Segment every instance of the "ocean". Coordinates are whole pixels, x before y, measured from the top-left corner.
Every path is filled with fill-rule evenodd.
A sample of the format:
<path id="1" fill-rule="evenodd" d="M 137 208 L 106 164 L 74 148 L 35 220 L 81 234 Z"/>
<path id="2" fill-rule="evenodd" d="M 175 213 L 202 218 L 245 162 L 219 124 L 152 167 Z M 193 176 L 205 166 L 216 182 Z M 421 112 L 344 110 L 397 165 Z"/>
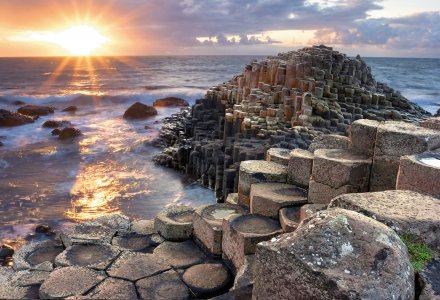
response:
<path id="1" fill-rule="evenodd" d="M 199 205 L 215 202 L 213 192 L 200 186 L 182 174 L 152 164 L 151 159 L 159 150 L 151 145 L 151 141 L 158 136 L 161 119 L 180 110 L 177 108 L 160 108 L 157 116 L 141 121 L 125 121 L 122 117 L 123 112 L 136 100 L 150 105 L 156 99 L 167 96 L 181 97 L 192 103 L 203 96 L 209 87 L 228 80 L 243 70 L 244 65 L 262 56 L 195 56 L 165 57 L 48 58 L 0 58 L 0 108 L 14 111 L 19 107 L 13 102 L 20 101 L 27 103 L 52 106 L 58 109 L 55 114 L 39 118 L 35 123 L 12 128 L 0 128 L 0 141 L 5 145 L 0 148 L 0 243 L 18 245 L 26 240 L 34 238 L 33 232 L 37 224 L 46 223 L 57 230 L 71 222 L 82 221 L 112 213 L 122 213 L 134 218 L 152 218 L 165 206 L 172 203 Z M 440 107 L 440 59 L 366 58 L 378 80 L 387 83 L 408 98 L 433 113 Z M 51 130 L 40 127 L 47 120 L 68 120 L 85 135 L 73 141 L 60 141 L 51 135 Z M 71 105 L 78 106 L 78 111 L 74 114 L 64 113 L 60 110 Z"/>

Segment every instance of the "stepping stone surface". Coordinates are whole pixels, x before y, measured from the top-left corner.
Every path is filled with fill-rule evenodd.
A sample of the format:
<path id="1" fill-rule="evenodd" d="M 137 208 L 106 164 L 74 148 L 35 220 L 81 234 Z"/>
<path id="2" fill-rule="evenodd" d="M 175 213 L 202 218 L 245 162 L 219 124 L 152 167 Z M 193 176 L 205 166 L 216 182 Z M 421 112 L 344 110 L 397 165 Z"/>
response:
<path id="1" fill-rule="evenodd" d="M 267 150 L 266 156 L 266 160 L 272 162 L 287 166 L 289 162 L 289 155 L 291 150 L 282 148 L 271 148 Z"/>
<path id="2" fill-rule="evenodd" d="M 109 276 L 128 280 L 135 281 L 145 277 L 154 275 L 170 269 L 170 267 L 157 256 L 152 254 L 137 253 L 129 252 L 125 252 L 119 256 L 117 260 L 113 263 L 107 271 Z"/>
<path id="3" fill-rule="evenodd" d="M 166 263 L 174 268 L 186 268 L 196 264 L 202 263 L 206 258 L 205 254 L 198 248 L 194 242 L 189 240 L 184 242 L 172 242 L 166 241 L 157 247 L 153 252 L 154 256 L 161 260 L 165 261 Z"/>
<path id="4" fill-rule="evenodd" d="M 107 278 L 97 286 L 83 298 L 90 299 L 121 299 L 134 300 L 138 299 L 135 287 L 133 283 L 129 281 L 113 278 Z"/>
<path id="5" fill-rule="evenodd" d="M 307 203 L 307 192 L 304 190 L 295 186 L 281 183 L 258 183 L 253 185 L 252 183 L 250 197 L 250 210 L 252 214 L 258 214 L 272 218 L 278 219 L 278 213 L 281 208 L 287 206 L 299 205 Z"/>
<path id="6" fill-rule="evenodd" d="M 157 232 L 162 235 L 165 239 L 173 241 L 183 241 L 188 239 L 192 236 L 193 228 L 193 216 L 194 208 L 187 206 L 173 205 L 162 210 L 156 217 L 154 223 L 154 227 Z"/>
<path id="7" fill-rule="evenodd" d="M 136 220 L 132 221 L 131 226 L 131 231 L 142 235 L 150 235 L 156 233 L 156 232 L 154 228 L 154 220 L 147 220 L 139 219 L 141 220 Z"/>
<path id="8" fill-rule="evenodd" d="M 256 276 L 254 281 L 253 294 L 253 299 L 389 299 L 414 299 L 414 273 L 404 244 L 393 230 L 383 224 L 356 212 L 340 209 L 321 211 L 306 224 L 300 227 L 293 233 L 283 234 L 269 241 L 260 243 L 257 247 L 255 271 Z"/>
<path id="9" fill-rule="evenodd" d="M 228 271 L 224 265 L 219 263 L 215 264 L 211 263 L 212 264 L 201 264 L 193 266 L 187 269 L 183 274 L 182 279 L 185 283 L 198 297 L 203 296 L 212 296 L 225 289 L 229 283 L 231 279 L 231 277 Z"/>
<path id="10" fill-rule="evenodd" d="M 434 249 L 440 250 L 440 218 L 440 200 L 430 196 L 411 191 L 394 190 L 390 191 L 368 193 L 350 194 L 340 196 L 332 200 L 329 207 L 338 207 L 353 210 L 375 219 L 387 225 L 399 233 L 410 233 L 419 237 L 427 244 Z"/>
<path id="11" fill-rule="evenodd" d="M 153 276 L 142 279 L 136 282 L 136 286 L 141 299 L 177 299 L 190 299 L 190 294 L 188 288 L 180 279 L 178 275 L 174 270 L 171 270 L 166 272 Z"/>
<path id="12" fill-rule="evenodd" d="M 78 266 L 90 268 L 100 270 L 105 270 L 118 255 L 120 252 L 118 249 L 107 244 L 96 244 L 86 245 L 76 244 L 69 247 L 55 258 L 55 266 Z"/>
<path id="13" fill-rule="evenodd" d="M 99 217 L 94 221 L 98 223 L 115 230 L 119 233 L 124 233 L 129 231 L 130 229 L 130 222 L 129 217 L 126 216 L 121 214 L 111 214 L 113 215 L 108 215 Z"/>
<path id="14" fill-rule="evenodd" d="M 103 273 L 82 267 L 66 267 L 54 270 L 40 287 L 40 298 L 63 298 L 73 296 L 78 296 L 82 295 L 105 279 L 107 277 Z"/>
<path id="15" fill-rule="evenodd" d="M 50 271 L 53 269 L 53 264 L 57 255 L 64 251 L 64 247 L 59 242 L 50 240 L 39 242 L 34 242 L 27 244 L 23 245 L 20 249 L 15 252 L 13 256 L 13 266 L 15 270 L 22 270 L 29 269 L 33 270 Z"/>
<path id="16" fill-rule="evenodd" d="M 151 245 L 149 237 L 145 235 L 141 235 L 136 233 L 130 233 L 126 234 L 114 237 L 112 241 L 112 245 L 116 246 L 122 250 L 135 251 L 143 252 L 148 250 L 149 249 Z"/>
<path id="17" fill-rule="evenodd" d="M 68 247 L 74 244 L 110 244 L 113 237 L 117 231 L 116 229 L 113 229 L 96 222 L 88 222 L 82 223 L 75 224 L 61 233 L 60 237 L 64 245 Z"/>

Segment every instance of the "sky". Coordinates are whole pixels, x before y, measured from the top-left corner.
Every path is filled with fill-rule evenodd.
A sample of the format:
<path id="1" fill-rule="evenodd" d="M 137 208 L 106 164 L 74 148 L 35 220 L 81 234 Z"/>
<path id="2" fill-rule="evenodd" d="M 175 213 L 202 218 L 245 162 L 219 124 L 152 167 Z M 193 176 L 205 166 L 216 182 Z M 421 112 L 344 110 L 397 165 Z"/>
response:
<path id="1" fill-rule="evenodd" d="M 69 55 L 82 52 L 95 55 L 269 55 L 323 43 L 349 55 L 405 57 L 440 57 L 440 0 L 385 0 L 381 1 L 349 0 L 160 0 L 0 0 L 0 56 L 48 56 Z M 87 27 L 89 31 L 80 31 L 72 36 L 72 28 Z"/>

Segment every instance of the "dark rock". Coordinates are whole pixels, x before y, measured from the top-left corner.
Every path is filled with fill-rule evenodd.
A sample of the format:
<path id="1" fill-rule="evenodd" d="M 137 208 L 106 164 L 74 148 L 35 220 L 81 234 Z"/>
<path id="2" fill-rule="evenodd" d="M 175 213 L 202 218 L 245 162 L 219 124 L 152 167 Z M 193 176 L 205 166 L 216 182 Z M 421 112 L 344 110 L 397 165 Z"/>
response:
<path id="1" fill-rule="evenodd" d="M 185 100 L 180 98 L 174 97 L 168 97 L 164 98 L 158 99 L 153 102 L 153 106 L 156 107 L 161 107 L 180 106 L 189 106 L 189 103 Z"/>
<path id="2" fill-rule="evenodd" d="M 251 300 L 252 298 L 252 292 L 253 288 L 252 284 L 247 286 L 241 287 L 237 289 L 234 289 L 222 295 L 213 298 L 211 299 L 220 300 Z"/>
<path id="3" fill-rule="evenodd" d="M 77 107 L 75 106 L 70 106 L 62 110 L 62 112 L 75 112 L 77 111 Z"/>
<path id="4" fill-rule="evenodd" d="M 12 256 L 14 253 L 14 249 L 11 247 L 7 245 L 2 245 L 0 248 L 0 258 L 4 258 Z"/>
<path id="5" fill-rule="evenodd" d="M 12 104 L 18 106 L 25 105 L 26 103 L 20 100 L 15 100 L 17 101 L 12 102 Z"/>
<path id="6" fill-rule="evenodd" d="M 4 145 L 0 140 L 0 147 Z"/>
<path id="7" fill-rule="evenodd" d="M 16 111 L 24 115 L 33 116 L 39 116 L 46 115 L 54 113 L 54 108 L 50 107 L 33 105 L 26 105 L 22 107 L 21 107 Z"/>
<path id="8" fill-rule="evenodd" d="M 23 124 L 33 123 L 33 119 L 24 115 L 18 113 L 14 113 L 3 109 L 0 109 L 0 127 L 25 125 Z"/>
<path id="9" fill-rule="evenodd" d="M 66 126 L 70 125 L 72 124 L 68 121 L 61 121 L 49 120 L 45 122 L 44 122 L 42 126 L 42 127 L 47 128 L 54 128 Z"/>
<path id="10" fill-rule="evenodd" d="M 435 117 L 440 117 L 440 110 L 439 108 L 434 116 Z"/>
<path id="11" fill-rule="evenodd" d="M 440 299 L 440 257 L 437 257 L 429 262 L 423 270 L 419 274 L 418 279 L 418 283 L 421 288 L 421 293 L 418 299 L 423 300 Z"/>
<path id="12" fill-rule="evenodd" d="M 68 139 L 82 135 L 81 131 L 73 127 L 66 127 L 61 130 L 59 135 L 59 139 L 64 140 Z"/>
<path id="13" fill-rule="evenodd" d="M 54 135 L 60 135 L 61 131 L 60 129 L 56 128 L 57 129 L 52 130 L 51 134 Z"/>
<path id="14" fill-rule="evenodd" d="M 47 233 L 51 232 L 51 227 L 47 224 L 40 224 L 36 226 L 35 231 L 37 233 Z"/>
<path id="15" fill-rule="evenodd" d="M 139 102 L 136 102 L 136 103 L 129 107 L 125 112 L 123 116 L 126 119 L 139 119 L 146 118 L 152 116 L 157 115 L 157 111 L 154 107 L 143 104 Z"/>

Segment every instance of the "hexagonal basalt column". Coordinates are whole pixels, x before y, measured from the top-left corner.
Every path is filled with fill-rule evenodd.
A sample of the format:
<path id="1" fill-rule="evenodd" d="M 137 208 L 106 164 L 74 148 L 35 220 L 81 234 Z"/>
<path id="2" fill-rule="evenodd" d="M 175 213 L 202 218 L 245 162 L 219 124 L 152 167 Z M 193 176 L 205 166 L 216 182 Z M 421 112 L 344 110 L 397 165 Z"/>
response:
<path id="1" fill-rule="evenodd" d="M 97 244 L 110 243 L 113 237 L 117 231 L 117 229 L 113 229 L 96 222 L 88 222 L 84 223 L 79 223 L 72 226 L 63 231 L 60 235 L 60 237 L 64 245 L 68 247 L 74 244 Z"/>
<path id="2" fill-rule="evenodd" d="M 222 248 L 223 252 L 222 256 L 230 265 L 232 270 L 235 272 L 242 266 L 245 260 L 245 256 L 251 254 L 255 253 L 256 246 L 259 242 L 267 240 L 283 232 L 282 231 L 278 222 L 270 218 L 254 214 L 250 214 L 230 218 L 227 220 L 223 220 L 223 229 Z"/>
<path id="3" fill-rule="evenodd" d="M 182 281 L 179 277 L 179 275 L 175 270 L 170 270 L 160 274 L 142 279 L 136 282 L 136 286 L 141 299 L 190 299 L 190 293 L 188 288 Z"/>
<path id="4" fill-rule="evenodd" d="M 183 274 L 182 279 L 195 295 L 194 296 L 198 298 L 201 297 L 205 298 L 208 297 L 212 297 L 222 292 L 226 292 L 228 285 L 231 281 L 231 277 L 227 268 L 223 264 L 219 263 L 208 263 L 206 264 L 201 264 L 193 266 L 187 269 Z"/>
<path id="5" fill-rule="evenodd" d="M 250 211 L 254 214 L 258 214 L 272 218 L 278 219 L 278 213 L 281 208 L 288 206 L 302 205 L 307 203 L 307 192 L 304 190 L 293 185 L 278 183 L 257 183 L 251 185 L 250 202 Z"/>
<path id="6" fill-rule="evenodd" d="M 100 244 L 80 245 L 76 244 L 69 247 L 55 258 L 55 266 L 77 266 L 84 267 L 101 270 L 105 270 L 118 255 L 121 252 L 117 249 L 107 244 Z"/>
<path id="7" fill-rule="evenodd" d="M 396 189 L 401 190 L 410 190 L 433 195 L 440 195 L 440 153 L 428 152 L 426 153 L 401 157 L 400 162 L 399 170 L 397 178 Z"/>
<path id="8" fill-rule="evenodd" d="M 53 270 L 53 264 L 57 255 L 64 251 L 64 248 L 60 242 L 48 240 L 47 241 L 37 242 L 30 243 L 23 246 L 13 254 L 13 266 L 15 270 L 24 270 L 28 269 L 32 270 L 49 271 Z"/>
<path id="9" fill-rule="evenodd" d="M 350 142 L 348 147 L 356 152 L 364 154 L 371 157 L 373 156 L 377 129 L 380 123 L 376 121 L 372 120 L 365 119 L 361 119 L 356 121 L 351 124 L 350 129 L 349 138 Z"/>
<path id="10" fill-rule="evenodd" d="M 167 207 L 156 216 L 154 226 L 156 231 L 164 237 L 165 239 L 173 241 L 181 241 L 189 239 L 192 235 L 193 229 L 193 215 L 194 209 L 188 206 L 184 206 L 172 205 L 174 206 Z"/>
<path id="11" fill-rule="evenodd" d="M 287 170 L 287 174 L 288 182 L 299 186 L 304 188 L 308 188 L 311 174 L 312 173 L 313 159 L 314 156 L 312 152 L 305 150 L 299 149 L 295 149 L 290 152 L 289 162 Z"/>
<path id="12" fill-rule="evenodd" d="M 232 215 L 248 213 L 247 211 L 239 206 L 226 203 L 222 204 L 217 204 L 201 207 L 196 210 L 194 214 L 194 237 L 203 244 L 204 247 L 211 253 L 215 255 L 221 255 L 222 251 L 222 220 L 229 217 Z"/>
<path id="13" fill-rule="evenodd" d="M 267 150 L 266 155 L 266 160 L 272 162 L 287 166 L 289 162 L 289 155 L 291 150 L 282 148 L 271 148 Z"/>
<path id="14" fill-rule="evenodd" d="M 312 170 L 312 180 L 310 181 L 309 196 L 309 201 L 313 203 L 329 203 L 331 199 L 343 193 L 352 192 L 368 192 L 371 162 L 371 158 L 354 152 L 349 150 L 337 149 L 321 149 L 316 151 Z"/>
<path id="15" fill-rule="evenodd" d="M 300 211 L 301 207 L 299 206 L 295 206 L 297 207 L 288 207 L 282 208 L 279 212 L 279 221 L 284 232 L 291 232 L 295 231 L 298 227 L 300 223 Z"/>
<path id="16" fill-rule="evenodd" d="M 285 166 L 272 162 L 263 161 L 255 160 L 250 160 L 241 162 L 240 167 L 239 175 L 238 192 L 238 204 L 249 208 L 250 200 L 250 192 L 251 184 L 255 183 L 266 182 L 278 182 L 285 183 L 287 178 L 287 171 Z"/>

